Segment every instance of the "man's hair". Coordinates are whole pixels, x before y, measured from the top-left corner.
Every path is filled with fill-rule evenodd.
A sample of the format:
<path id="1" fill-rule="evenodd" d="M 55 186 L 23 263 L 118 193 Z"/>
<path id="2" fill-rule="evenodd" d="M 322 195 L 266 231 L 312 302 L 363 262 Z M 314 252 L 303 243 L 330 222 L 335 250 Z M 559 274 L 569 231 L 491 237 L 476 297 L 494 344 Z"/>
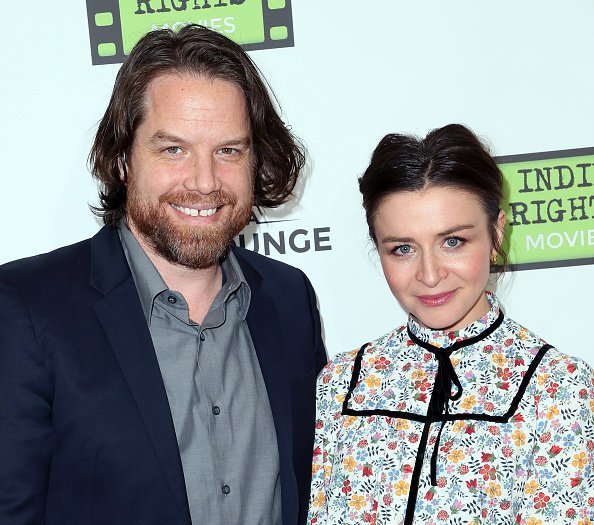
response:
<path id="1" fill-rule="evenodd" d="M 127 185 L 127 171 L 126 158 L 130 153 L 136 131 L 145 116 L 145 95 L 151 81 L 163 74 L 190 74 L 230 82 L 238 87 L 244 95 L 250 123 L 255 158 L 254 175 L 254 206 L 275 207 L 288 200 L 305 163 L 304 147 L 283 123 L 276 109 L 266 84 L 257 67 L 241 47 L 221 34 L 199 25 L 190 24 L 177 31 L 165 29 L 149 32 L 136 44 L 118 72 L 109 104 L 100 122 L 89 156 L 90 171 L 100 183 L 99 205 L 91 208 L 107 225 L 114 226 L 126 215 Z"/>

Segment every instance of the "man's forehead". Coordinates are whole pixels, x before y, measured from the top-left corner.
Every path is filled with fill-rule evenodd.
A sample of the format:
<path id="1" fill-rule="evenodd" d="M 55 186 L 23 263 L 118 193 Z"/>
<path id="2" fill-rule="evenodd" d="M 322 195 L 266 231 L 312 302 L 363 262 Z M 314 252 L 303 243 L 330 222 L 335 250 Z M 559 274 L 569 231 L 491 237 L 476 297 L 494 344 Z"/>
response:
<path id="1" fill-rule="evenodd" d="M 178 134 L 174 128 L 193 124 L 201 126 L 202 122 L 213 125 L 220 129 L 219 124 L 224 123 L 230 128 L 242 128 L 246 134 L 251 132 L 251 121 L 243 92 L 234 83 L 208 76 L 174 72 L 166 72 L 152 79 L 145 91 L 142 107 L 142 114 L 135 131 L 135 138 L 140 127 L 152 122 L 150 134 Z M 234 136 L 239 132 L 234 131 Z"/>
<path id="2" fill-rule="evenodd" d="M 236 82 L 211 74 L 186 71 L 172 70 L 166 70 L 154 76 L 148 83 L 144 93 L 145 99 L 149 94 L 157 89 L 164 84 L 173 85 L 177 84 L 181 90 L 183 85 L 188 85 L 197 82 L 204 84 L 225 86 L 234 90 L 247 102 L 244 91 Z"/>
<path id="3" fill-rule="evenodd" d="M 167 112 L 184 112 L 210 110 L 218 111 L 221 115 L 234 116 L 243 114 L 249 119 L 250 117 L 246 98 L 243 91 L 235 84 L 228 81 L 201 75 L 169 73 L 159 75 L 150 81 L 144 93 L 142 108 L 144 115 L 152 108 Z"/>

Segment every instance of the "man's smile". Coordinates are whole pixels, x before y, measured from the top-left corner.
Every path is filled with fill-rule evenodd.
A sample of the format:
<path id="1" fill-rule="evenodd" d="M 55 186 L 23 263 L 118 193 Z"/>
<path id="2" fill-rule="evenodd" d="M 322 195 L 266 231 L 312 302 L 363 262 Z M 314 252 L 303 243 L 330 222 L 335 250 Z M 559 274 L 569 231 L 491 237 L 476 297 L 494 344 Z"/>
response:
<path id="1" fill-rule="evenodd" d="M 218 209 L 217 207 L 205 209 L 198 209 L 189 207 L 185 207 L 177 205 L 171 203 L 171 206 L 178 211 L 186 215 L 194 217 L 200 216 L 202 217 L 206 217 L 214 215 Z"/>

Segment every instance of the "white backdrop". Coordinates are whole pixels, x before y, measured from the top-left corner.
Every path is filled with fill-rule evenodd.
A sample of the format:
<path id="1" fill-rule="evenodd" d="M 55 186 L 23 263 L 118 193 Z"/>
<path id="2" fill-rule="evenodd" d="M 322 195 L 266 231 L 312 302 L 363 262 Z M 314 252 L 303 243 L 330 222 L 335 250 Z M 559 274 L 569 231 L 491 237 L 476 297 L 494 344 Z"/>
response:
<path id="1" fill-rule="evenodd" d="M 261 219 L 288 221 L 248 227 L 246 234 L 267 232 L 274 238 L 304 229 L 293 237 L 298 247 L 310 240 L 310 250 L 299 254 L 287 248 L 285 255 L 272 250 L 271 255 L 306 270 L 317 290 L 329 355 L 354 348 L 403 322 L 406 318 L 384 283 L 379 263 L 368 240 L 356 180 L 366 166 L 373 147 L 387 132 L 411 132 L 423 135 L 431 129 L 452 122 L 463 122 L 489 141 L 496 156 L 594 146 L 594 72 L 592 65 L 594 46 L 594 2 L 590 0 L 544 1 L 476 0 L 400 0 L 338 1 L 292 0 L 295 47 L 250 52 L 276 92 L 286 120 L 309 147 L 308 175 L 299 186 L 297 200 Z M 118 65 L 91 66 L 85 3 L 71 1 L 59 2 L 11 2 L 4 7 L 0 44 L 3 50 L 0 92 L 2 190 L 0 194 L 0 217 L 3 239 L 0 262 L 35 254 L 88 237 L 100 228 L 87 205 L 96 202 L 96 191 L 86 166 L 86 158 L 96 125 L 107 104 Z M 578 355 L 594 365 L 594 344 L 588 335 L 594 321 L 594 265 L 517 272 L 506 277 L 499 294 L 509 314 L 567 353 Z M 329 249 L 314 251 L 314 229 L 318 229 L 318 245 Z"/>

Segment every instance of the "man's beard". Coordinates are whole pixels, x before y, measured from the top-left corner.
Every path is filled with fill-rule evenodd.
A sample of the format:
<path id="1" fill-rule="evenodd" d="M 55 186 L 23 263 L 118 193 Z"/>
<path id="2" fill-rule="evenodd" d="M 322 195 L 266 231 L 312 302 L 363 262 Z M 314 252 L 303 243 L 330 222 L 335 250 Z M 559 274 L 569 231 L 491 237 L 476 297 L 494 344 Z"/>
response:
<path id="1" fill-rule="evenodd" d="M 131 177 L 128 190 L 127 209 L 128 218 L 134 225 L 144 241 L 155 252 L 171 263 L 193 269 L 202 269 L 209 268 L 217 264 L 227 255 L 234 238 L 248 223 L 251 217 L 253 202 L 253 196 L 238 205 L 236 196 L 220 190 L 212 193 L 203 199 L 196 199 L 196 192 L 178 191 L 162 195 L 156 205 L 143 201 Z M 174 222 L 167 212 L 166 207 L 171 206 L 170 202 L 183 207 L 190 207 L 200 205 L 201 208 L 213 208 L 225 205 L 231 207 L 231 213 L 214 224 L 202 226 L 194 226 Z"/>

